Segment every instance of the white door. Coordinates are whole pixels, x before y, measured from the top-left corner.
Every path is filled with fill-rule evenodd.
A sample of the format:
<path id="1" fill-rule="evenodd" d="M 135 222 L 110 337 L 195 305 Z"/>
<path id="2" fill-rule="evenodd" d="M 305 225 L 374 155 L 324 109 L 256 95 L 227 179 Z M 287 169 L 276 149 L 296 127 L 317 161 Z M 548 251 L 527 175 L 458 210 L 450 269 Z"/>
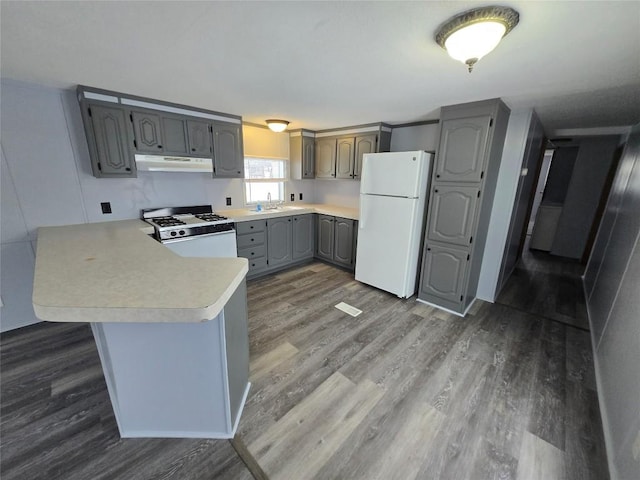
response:
<path id="1" fill-rule="evenodd" d="M 361 195 L 356 260 L 355 279 L 402 297 L 412 296 L 415 291 L 415 282 L 419 252 L 419 243 L 421 223 L 420 200 L 405 198 Z"/>
<path id="2" fill-rule="evenodd" d="M 415 151 L 411 152 L 397 152 L 365 154 L 363 158 L 361 186 L 360 193 L 416 198 L 425 195 L 428 180 L 426 176 L 429 170 L 428 163 L 431 156 L 422 151 Z"/>

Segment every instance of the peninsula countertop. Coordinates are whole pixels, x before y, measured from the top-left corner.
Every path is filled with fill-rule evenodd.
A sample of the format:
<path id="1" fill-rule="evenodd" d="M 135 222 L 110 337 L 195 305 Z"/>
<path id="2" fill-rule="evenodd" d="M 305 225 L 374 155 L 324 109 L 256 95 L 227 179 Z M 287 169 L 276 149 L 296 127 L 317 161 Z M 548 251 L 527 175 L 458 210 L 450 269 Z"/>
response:
<path id="1" fill-rule="evenodd" d="M 248 270 L 247 260 L 243 258 L 188 258 L 179 256 L 148 235 L 153 229 L 140 219 L 109 222 L 39 228 L 33 292 L 33 304 L 36 316 L 42 320 L 64 322 L 201 322 L 214 318 L 220 313 L 231 296 L 243 280 Z"/>

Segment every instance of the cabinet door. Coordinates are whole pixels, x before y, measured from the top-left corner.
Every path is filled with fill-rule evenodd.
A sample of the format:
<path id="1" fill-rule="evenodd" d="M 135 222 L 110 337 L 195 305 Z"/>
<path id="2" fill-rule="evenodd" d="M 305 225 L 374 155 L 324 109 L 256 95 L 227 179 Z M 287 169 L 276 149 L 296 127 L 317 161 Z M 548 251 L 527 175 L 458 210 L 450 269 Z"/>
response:
<path id="1" fill-rule="evenodd" d="M 315 142 L 314 138 L 302 136 L 302 164 L 303 172 L 302 178 L 315 178 Z"/>
<path id="2" fill-rule="evenodd" d="M 293 219 L 293 245 L 292 256 L 293 260 L 298 260 L 313 257 L 314 249 L 314 241 L 313 230 L 314 223 L 312 214 L 306 214 L 308 215 L 294 216 Z"/>
<path id="3" fill-rule="evenodd" d="M 337 143 L 336 158 L 336 178 L 353 178 L 354 158 L 355 138 L 346 138 L 342 139 L 338 139 Z"/>
<path id="4" fill-rule="evenodd" d="M 140 153 L 147 153 L 158 154 L 164 152 L 163 145 L 161 120 L 159 116 L 151 113 L 140 112 L 132 111 L 132 118 L 134 129 L 136 151 Z"/>
<path id="5" fill-rule="evenodd" d="M 461 119 L 445 120 L 442 124 L 435 175 L 437 180 L 442 181 L 471 182 L 480 182 L 483 172 L 487 142 L 491 119 L 489 115 L 480 116 Z"/>
<path id="6" fill-rule="evenodd" d="M 360 178 L 361 172 L 363 155 L 367 153 L 375 153 L 377 150 L 377 135 L 373 134 L 369 135 L 356 136 L 355 140 L 355 156 L 354 165 L 353 178 L 358 179 Z"/>
<path id="7" fill-rule="evenodd" d="M 317 228 L 316 255 L 317 257 L 332 261 L 333 260 L 334 244 L 334 216 L 318 215 Z"/>
<path id="8" fill-rule="evenodd" d="M 188 155 L 185 120 L 180 118 L 163 116 L 161 119 L 162 127 L 163 148 L 164 154 L 184 155 Z"/>
<path id="9" fill-rule="evenodd" d="M 108 107 L 96 105 L 90 105 L 88 111 L 91 119 L 92 131 L 95 140 L 96 154 L 95 165 L 97 169 L 96 176 L 127 177 L 135 177 L 135 162 L 130 148 L 131 144 L 129 139 L 126 113 L 124 109 L 116 107 Z"/>
<path id="10" fill-rule="evenodd" d="M 331 178 L 335 177 L 336 163 L 336 138 L 330 138 L 328 139 L 321 139 L 316 141 L 316 178 Z"/>
<path id="11" fill-rule="evenodd" d="M 475 187 L 455 186 L 450 186 L 439 184 L 434 184 L 432 192 L 429 214 L 427 238 L 432 240 L 466 246 L 472 243 L 473 227 L 480 189 Z"/>
<path id="12" fill-rule="evenodd" d="M 438 246 L 431 244 L 425 250 L 425 256 L 420 287 L 420 299 L 425 295 L 433 296 L 453 302 L 461 303 L 462 288 L 468 264 L 468 252 L 461 249 L 450 248 Z"/>
<path id="13" fill-rule="evenodd" d="M 336 218 L 334 225 L 334 233 L 335 237 L 334 242 L 334 258 L 335 262 L 347 266 L 352 266 L 353 260 L 353 229 L 354 221 L 349 219 L 340 218 Z"/>
<path id="14" fill-rule="evenodd" d="M 267 220 L 267 253 L 268 263 L 270 268 L 288 264 L 292 261 L 292 217 L 281 217 Z"/>
<path id="15" fill-rule="evenodd" d="M 228 178 L 242 178 L 244 175 L 244 162 L 242 144 L 242 134 L 240 125 L 221 122 L 215 122 L 213 125 L 213 140 L 214 176 Z"/>
<path id="16" fill-rule="evenodd" d="M 206 157 L 211 157 L 212 153 L 212 148 L 211 129 L 209 124 L 205 122 L 188 120 L 187 123 L 188 139 L 189 151 L 191 155 Z"/>

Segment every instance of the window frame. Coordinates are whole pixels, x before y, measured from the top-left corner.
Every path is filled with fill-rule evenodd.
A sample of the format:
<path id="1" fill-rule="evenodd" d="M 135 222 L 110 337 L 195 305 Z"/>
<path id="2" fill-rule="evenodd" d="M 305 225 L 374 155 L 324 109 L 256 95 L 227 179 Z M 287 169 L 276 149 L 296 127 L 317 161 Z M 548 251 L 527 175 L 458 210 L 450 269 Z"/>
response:
<path id="1" fill-rule="evenodd" d="M 259 156 L 253 155 L 244 155 L 243 160 L 244 163 L 248 159 L 254 159 L 283 162 L 283 177 L 265 178 L 252 179 L 246 177 L 248 170 L 246 163 L 244 166 L 245 175 L 243 178 L 243 204 L 247 207 L 252 207 L 267 201 L 258 200 L 251 202 L 247 201 L 247 184 L 272 183 L 281 183 L 283 196 L 282 200 L 273 200 L 274 203 L 281 201 L 285 203 L 287 194 L 289 177 L 289 159 L 280 157 Z"/>

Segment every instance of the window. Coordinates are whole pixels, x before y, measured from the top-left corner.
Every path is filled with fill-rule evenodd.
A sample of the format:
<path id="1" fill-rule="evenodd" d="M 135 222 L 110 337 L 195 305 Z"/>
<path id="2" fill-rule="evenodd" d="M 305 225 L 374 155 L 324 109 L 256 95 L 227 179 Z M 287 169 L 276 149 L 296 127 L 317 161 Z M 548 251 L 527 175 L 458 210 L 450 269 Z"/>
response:
<path id="1" fill-rule="evenodd" d="M 253 205 L 259 203 L 267 203 L 270 193 L 271 202 L 280 202 L 285 200 L 285 183 L 287 179 L 287 160 L 269 158 L 249 157 L 245 157 L 244 161 L 245 169 L 245 205 Z"/>

